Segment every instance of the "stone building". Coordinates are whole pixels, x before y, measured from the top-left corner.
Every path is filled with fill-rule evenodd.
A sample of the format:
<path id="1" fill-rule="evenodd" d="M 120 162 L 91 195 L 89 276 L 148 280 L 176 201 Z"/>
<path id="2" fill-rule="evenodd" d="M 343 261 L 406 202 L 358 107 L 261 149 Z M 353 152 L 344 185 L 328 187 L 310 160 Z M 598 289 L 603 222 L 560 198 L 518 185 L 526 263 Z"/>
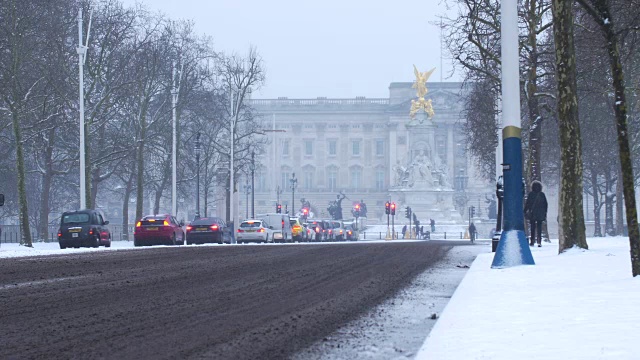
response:
<path id="1" fill-rule="evenodd" d="M 344 218 L 350 217 L 352 202 L 363 200 L 367 204 L 369 220 L 383 219 L 386 200 L 398 202 L 398 212 L 407 200 L 397 192 L 412 187 L 399 173 L 399 169 L 407 169 L 407 175 L 418 157 L 426 155 L 431 164 L 439 164 L 432 174 L 440 174 L 434 190 L 448 184 L 457 211 L 463 218 L 468 206 L 474 205 L 481 217 L 486 217 L 486 196 L 490 197 L 495 189 L 478 175 L 473 160 L 466 151 L 466 142 L 462 129 L 462 98 L 465 93 L 461 83 L 428 82 L 429 92 L 425 98 L 431 100 L 435 114 L 429 121 L 429 133 L 412 126 L 410 117 L 411 101 L 416 95 L 411 82 L 390 83 L 388 98 L 366 98 L 336 99 L 321 97 L 314 99 L 253 99 L 249 101 L 263 119 L 264 127 L 273 130 L 264 134 L 270 138 L 265 154 L 256 157 L 255 194 L 255 213 L 274 212 L 277 200 L 290 211 L 292 200 L 291 180 L 294 173 L 297 181 L 295 192 L 295 211 L 300 210 L 302 198 L 309 201 L 316 217 L 328 217 L 327 206 L 341 191 L 346 197 L 342 203 Z M 239 178 L 239 217 L 244 218 L 247 207 L 246 184 L 250 179 Z M 425 219 L 439 215 L 426 213 L 428 209 L 414 209 L 419 218 Z"/>

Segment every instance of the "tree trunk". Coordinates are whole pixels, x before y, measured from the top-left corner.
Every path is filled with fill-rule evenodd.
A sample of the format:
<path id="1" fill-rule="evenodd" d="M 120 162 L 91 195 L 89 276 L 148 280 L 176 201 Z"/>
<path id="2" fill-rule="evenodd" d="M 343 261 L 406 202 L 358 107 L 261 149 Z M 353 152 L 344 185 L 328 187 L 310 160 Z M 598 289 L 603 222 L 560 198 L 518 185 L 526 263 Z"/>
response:
<path id="1" fill-rule="evenodd" d="M 33 247 L 30 229 L 29 218 L 28 205 L 26 193 L 26 185 L 23 149 L 22 136 L 19 117 L 17 109 L 12 109 L 12 122 L 16 144 L 16 157 L 18 189 L 19 209 L 19 217 L 21 232 L 21 237 L 20 244 L 29 247 Z"/>
<path id="2" fill-rule="evenodd" d="M 561 180 L 559 198 L 559 252 L 563 253 L 567 249 L 576 246 L 587 249 L 583 208 L 581 139 L 578 112 L 575 52 L 573 40 L 573 25 L 572 0 L 552 0 L 553 20 L 553 29 L 555 44 L 555 62 L 557 74 L 558 100 L 558 120 L 560 133 L 561 155 L 561 167 L 560 174 Z"/>
<path id="3" fill-rule="evenodd" d="M 55 127 L 53 127 L 49 130 L 44 159 L 45 163 L 45 171 L 42 175 L 42 181 L 40 209 L 40 227 L 39 232 L 41 240 L 45 240 L 49 238 L 48 227 L 48 217 L 50 210 L 50 201 L 51 185 L 53 176 L 52 159 L 53 150 L 55 139 Z"/>
<path id="4" fill-rule="evenodd" d="M 622 175 L 619 171 L 616 183 L 616 198 L 615 207 L 616 205 L 615 212 L 615 234 L 621 236 L 624 234 L 624 230 L 623 217 L 624 213 L 623 206 L 624 197 L 623 196 L 623 192 Z"/>
<path id="5" fill-rule="evenodd" d="M 167 185 L 169 181 L 169 177 L 171 176 L 171 165 L 172 163 L 171 158 L 172 154 L 165 162 L 163 173 L 164 174 L 160 185 L 155 194 L 154 205 L 154 214 L 158 214 L 160 210 L 160 204 L 163 193 L 163 191 Z"/>
<path id="6" fill-rule="evenodd" d="M 629 237 L 632 271 L 634 277 L 640 274 L 640 231 L 638 225 L 635 197 L 633 167 L 628 137 L 627 114 L 624 80 L 624 75 L 619 53 L 618 40 L 615 33 L 613 22 L 609 9 L 609 4 L 607 0 L 595 0 L 595 5 L 604 20 L 601 25 L 605 34 L 606 41 L 612 75 L 613 86 L 615 94 L 615 100 L 614 108 L 616 121 L 621 169 L 622 175 L 623 189 Z"/>
<path id="7" fill-rule="evenodd" d="M 527 88 L 527 105 L 530 124 L 529 131 L 529 155 L 528 159 L 529 171 L 529 184 L 536 180 L 541 181 L 540 166 L 540 155 L 542 136 L 541 128 L 542 126 L 542 118 L 538 98 L 536 94 L 538 90 L 537 83 L 538 76 L 537 69 L 538 69 L 537 62 L 538 57 L 537 50 L 537 31 L 538 17 L 536 16 L 537 10 L 537 1 L 533 0 L 529 3 L 528 41 L 530 49 Z"/>
<path id="8" fill-rule="evenodd" d="M 599 195 L 597 179 L 597 174 L 594 170 L 591 173 L 591 184 L 593 196 L 593 201 L 594 223 L 594 236 L 598 237 L 602 237 L 602 234 L 600 220 L 600 209 L 601 207 Z"/>
<path id="9" fill-rule="evenodd" d="M 123 239 L 129 240 L 129 234 L 128 230 L 129 222 L 129 202 L 132 191 L 133 186 L 133 182 L 135 175 L 135 170 L 132 170 L 130 174 L 126 185 L 123 202 L 122 217 L 122 229 Z"/>
<path id="10" fill-rule="evenodd" d="M 605 174 L 605 187 L 606 191 L 605 196 L 605 231 L 606 235 L 611 236 L 615 235 L 613 223 L 613 209 L 615 198 L 614 200 L 615 194 L 612 192 L 613 182 L 609 173 Z"/>
<path id="11" fill-rule="evenodd" d="M 140 135 L 138 141 L 137 162 L 136 169 L 137 167 L 136 190 L 136 220 L 141 219 L 143 215 L 144 193 L 144 150 L 146 130 L 146 116 L 143 111 L 141 116 L 140 123 Z"/>

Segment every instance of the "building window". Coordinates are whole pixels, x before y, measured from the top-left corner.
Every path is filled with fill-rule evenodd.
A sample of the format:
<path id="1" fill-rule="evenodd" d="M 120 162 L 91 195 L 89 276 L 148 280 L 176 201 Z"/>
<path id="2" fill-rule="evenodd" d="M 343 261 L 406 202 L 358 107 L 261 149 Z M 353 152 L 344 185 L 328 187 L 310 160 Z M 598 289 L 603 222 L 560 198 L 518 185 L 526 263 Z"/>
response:
<path id="1" fill-rule="evenodd" d="M 337 125 L 335 124 L 329 124 L 328 127 L 330 129 L 336 129 L 337 127 Z"/>
<path id="2" fill-rule="evenodd" d="M 361 185 L 361 169 L 359 168 L 353 168 L 351 171 L 351 187 L 354 191 L 358 191 Z"/>
<path id="3" fill-rule="evenodd" d="M 281 179 L 280 190 L 283 191 L 287 191 L 288 188 L 289 190 L 290 183 L 289 181 L 291 177 L 291 174 L 287 171 L 283 171 L 281 174 Z"/>
<path id="4" fill-rule="evenodd" d="M 312 156 L 313 154 L 313 140 L 304 140 L 304 152 L 305 156 Z"/>
<path id="5" fill-rule="evenodd" d="M 312 170 L 306 170 L 304 173 L 304 179 L 303 183 L 304 187 L 305 190 L 309 190 L 313 188 L 313 182 L 314 174 Z"/>
<path id="6" fill-rule="evenodd" d="M 304 128 L 307 129 L 311 129 L 313 128 L 313 124 L 307 124 L 309 123 L 305 124 Z"/>
<path id="7" fill-rule="evenodd" d="M 353 140 L 352 143 L 352 155 L 355 156 L 360 156 L 360 140 Z"/>
<path id="8" fill-rule="evenodd" d="M 290 140 L 287 139 L 282 141 L 282 155 L 285 156 L 289 156 L 289 150 Z"/>
<path id="9" fill-rule="evenodd" d="M 385 189 L 385 184 L 384 182 L 385 178 L 385 174 L 383 170 L 377 170 L 376 173 L 376 190 L 381 191 Z"/>
<path id="10" fill-rule="evenodd" d="M 332 192 L 336 191 L 337 185 L 337 170 L 335 169 L 329 169 L 328 174 L 328 190 Z"/>
<path id="11" fill-rule="evenodd" d="M 353 124 L 352 127 L 354 129 L 358 129 L 362 126 L 359 124 Z"/>
<path id="12" fill-rule="evenodd" d="M 376 145 L 376 156 L 384 156 L 384 140 L 376 140 L 375 147 Z"/>
<path id="13" fill-rule="evenodd" d="M 328 145 L 328 154 L 331 156 L 336 156 L 337 154 L 337 141 L 335 140 L 329 140 Z"/>

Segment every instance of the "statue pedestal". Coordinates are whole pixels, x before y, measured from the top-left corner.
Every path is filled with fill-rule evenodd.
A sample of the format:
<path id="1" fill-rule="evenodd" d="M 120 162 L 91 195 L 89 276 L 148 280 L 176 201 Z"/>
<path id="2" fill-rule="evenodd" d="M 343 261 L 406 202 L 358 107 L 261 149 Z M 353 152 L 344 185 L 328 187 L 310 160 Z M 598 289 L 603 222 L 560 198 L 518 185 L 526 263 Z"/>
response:
<path id="1" fill-rule="evenodd" d="M 392 199 L 396 199 L 399 203 L 398 210 L 401 214 L 404 210 L 404 207 L 409 206 L 423 225 L 428 225 L 429 219 L 433 219 L 438 223 L 448 222 L 451 223 L 463 223 L 464 221 L 459 212 L 455 209 L 454 200 L 455 191 L 450 189 L 431 189 L 395 188 L 389 190 Z"/>

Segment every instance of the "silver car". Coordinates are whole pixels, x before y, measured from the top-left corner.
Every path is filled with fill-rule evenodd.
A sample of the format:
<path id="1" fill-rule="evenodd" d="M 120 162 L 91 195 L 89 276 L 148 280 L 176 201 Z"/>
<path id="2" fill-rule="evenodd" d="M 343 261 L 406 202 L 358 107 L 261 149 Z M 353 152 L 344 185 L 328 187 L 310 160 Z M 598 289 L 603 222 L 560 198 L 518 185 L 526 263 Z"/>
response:
<path id="1" fill-rule="evenodd" d="M 261 220 L 246 220 L 242 222 L 237 230 L 236 236 L 236 240 L 238 243 L 253 242 L 258 242 L 262 243 L 269 242 L 273 242 L 273 231 Z"/>

